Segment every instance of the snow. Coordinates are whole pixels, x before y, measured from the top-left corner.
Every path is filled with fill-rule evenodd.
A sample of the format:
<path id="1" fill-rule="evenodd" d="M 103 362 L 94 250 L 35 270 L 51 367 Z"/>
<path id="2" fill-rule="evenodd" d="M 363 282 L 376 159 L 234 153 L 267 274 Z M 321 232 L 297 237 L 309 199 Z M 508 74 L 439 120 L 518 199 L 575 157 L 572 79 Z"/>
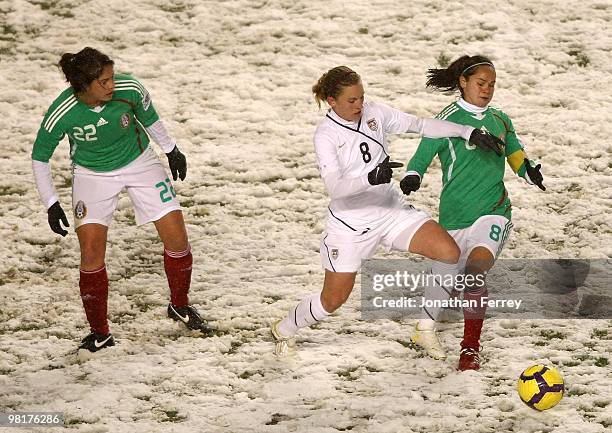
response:
<path id="1" fill-rule="evenodd" d="M 323 111 L 317 109 L 309 89 L 323 72 L 344 63 L 362 74 L 368 97 L 420 116 L 433 116 L 453 98 L 424 89 L 425 72 L 443 56 L 453 59 L 464 53 L 490 55 L 497 66 L 498 82 L 494 103 L 510 115 L 531 156 L 541 161 L 547 190 L 544 194 L 506 172 L 515 226 L 503 258 L 609 258 L 612 252 L 610 225 L 612 106 L 612 3 L 608 0 L 493 0 L 488 2 L 291 0 L 257 1 L 135 0 L 131 2 L 70 0 L 0 0 L 0 116 L 2 120 L 0 204 L 0 411 L 58 411 L 64 413 L 68 429 L 80 432 L 459 432 L 611 432 L 612 375 L 610 363 L 612 320 L 489 320 L 483 335 L 483 369 L 477 373 L 456 373 L 461 325 L 443 323 L 441 337 L 451 354 L 446 361 L 432 361 L 405 345 L 414 322 L 360 321 L 359 281 L 351 298 L 334 317 L 299 334 L 295 357 L 275 360 L 267 324 L 322 286 L 318 249 L 327 198 L 315 164 L 311 139 Z M 204 340 L 164 317 L 168 297 L 159 241 L 152 225 L 137 228 L 128 198 L 122 198 L 110 231 L 107 258 L 110 279 L 109 318 L 118 346 L 84 358 L 73 354 L 77 343 L 88 331 L 78 292 L 78 244 L 74 231 L 64 239 L 50 232 L 31 175 L 30 150 L 44 112 L 66 84 L 55 65 L 63 52 L 75 52 L 89 44 L 113 57 L 118 71 L 134 73 L 150 90 L 155 105 L 189 161 L 187 181 L 173 183 L 182 201 L 195 260 L 191 299 L 219 330 L 219 335 Z M 520 371 L 534 363 L 555 364 L 566 380 L 568 393 L 556 408 L 539 414 L 522 404 L 514 390 Z M 65 210 L 70 208 L 70 174 L 67 142 L 53 155 L 53 175 Z M 439 166 L 433 166 L 412 203 L 435 214 L 440 186 Z M 391 139 L 393 158 L 407 162 L 419 142 L 413 134 Z M 380 252 L 376 257 L 401 258 L 406 254 Z M 58 431 L 49 427 L 17 431 Z"/>

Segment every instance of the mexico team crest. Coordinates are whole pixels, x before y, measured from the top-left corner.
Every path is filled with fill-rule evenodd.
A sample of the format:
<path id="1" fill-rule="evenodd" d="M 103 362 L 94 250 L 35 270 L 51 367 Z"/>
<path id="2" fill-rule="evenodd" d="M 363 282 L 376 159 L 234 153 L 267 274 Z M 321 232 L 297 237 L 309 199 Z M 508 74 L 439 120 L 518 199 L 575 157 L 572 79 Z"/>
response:
<path id="1" fill-rule="evenodd" d="M 377 122 L 375 118 L 371 118 L 373 119 L 369 119 L 367 122 L 368 127 L 373 131 L 377 131 L 378 130 L 378 126 Z"/>
<path id="2" fill-rule="evenodd" d="M 87 214 L 87 209 L 83 201 L 79 200 L 76 204 L 74 211 L 75 218 L 78 219 L 84 219 Z"/>
<path id="3" fill-rule="evenodd" d="M 331 251 L 331 255 L 332 259 L 336 260 L 337 259 L 339 254 L 339 250 L 336 248 L 332 248 Z"/>
<path id="4" fill-rule="evenodd" d="M 130 122 L 130 118 L 128 113 L 123 113 L 121 116 L 120 121 L 120 125 L 122 128 L 126 128 L 128 127 Z"/>

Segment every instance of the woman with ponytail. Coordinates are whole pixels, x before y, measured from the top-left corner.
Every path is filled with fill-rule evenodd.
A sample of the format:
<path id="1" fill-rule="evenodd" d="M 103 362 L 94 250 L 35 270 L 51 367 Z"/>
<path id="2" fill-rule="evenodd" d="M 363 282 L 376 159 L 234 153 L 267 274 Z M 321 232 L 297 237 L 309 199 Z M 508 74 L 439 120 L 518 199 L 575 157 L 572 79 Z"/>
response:
<path id="1" fill-rule="evenodd" d="M 457 137 L 443 139 L 423 138 L 416 152 L 408 164 L 406 175 L 399 184 L 406 196 L 419 189 L 425 172 L 435 156 L 439 157 L 442 168 L 442 189 L 439 208 L 439 223 L 455 240 L 461 251 L 458 263 L 433 262 L 432 273 L 441 277 L 436 284 L 424 288 L 425 297 L 433 307 L 424 307 L 411 340 L 434 358 L 442 359 L 446 356 L 436 334 L 435 323 L 441 310 L 440 306 L 447 302 L 453 292 L 463 292 L 464 335 L 461 344 L 458 370 L 479 370 L 480 337 L 486 308 L 487 287 L 485 277 L 499 255 L 512 229 L 510 200 L 503 182 L 506 161 L 515 173 L 531 184 L 545 190 L 539 164 L 535 165 L 527 156 L 510 119 L 504 112 L 489 105 L 494 93 L 496 74 L 492 61 L 486 57 L 465 55 L 455 60 L 446 68 L 428 70 L 427 86 L 440 91 L 459 91 L 460 97 L 441 111 L 437 118 L 483 129 L 500 138 L 505 143 L 500 153 L 488 151 Z"/>
<path id="2" fill-rule="evenodd" d="M 75 225 L 81 253 L 79 286 L 82 300 L 91 331 L 81 342 L 79 348 L 93 352 L 114 345 L 107 318 L 108 280 L 105 263 L 105 255 L 108 229 L 118 202 L 119 193 L 125 188 L 134 206 L 137 225 L 153 222 L 164 246 L 164 267 L 170 290 L 170 303 L 167 310 L 168 317 L 183 323 L 189 328 L 208 332 L 208 327 L 193 307 L 188 304 L 188 293 L 191 279 L 192 257 L 181 209 L 168 175 L 149 143 L 149 134 L 166 154 L 173 179 L 185 179 L 187 167 L 186 159 L 170 136 L 152 104 L 150 95 L 141 83 L 131 76 L 114 72 L 114 63 L 108 56 L 93 48 L 87 47 L 76 53 L 66 53 L 61 56 L 59 66 L 70 85 L 51 105 L 43 119 L 34 144 L 32 154 L 33 171 L 38 191 L 48 214 L 48 222 L 52 231 L 66 237 L 69 224 L 54 187 L 49 162 L 52 155 L 64 136 L 68 136 L 73 170 L 72 185 L 72 203 Z"/>
<path id="3" fill-rule="evenodd" d="M 419 118 L 374 101 L 364 102 L 364 89 L 360 76 L 347 66 L 338 66 L 323 74 L 312 88 L 317 105 L 326 102 L 330 107 L 314 133 L 315 153 L 321 176 L 331 200 L 328 207 L 327 224 L 320 243 L 320 259 L 325 272 L 323 290 L 309 295 L 288 312 L 286 317 L 273 323 L 271 329 L 276 344 L 275 353 L 280 356 L 287 353 L 287 342 L 301 328 L 312 325 L 326 318 L 343 304 L 351 293 L 362 260 L 372 257 L 379 245 L 395 250 L 408 251 L 447 263 L 456 263 L 459 252 L 454 240 L 426 213 L 404 203 L 401 193 L 392 182 L 392 171 L 404 164 L 390 161 L 387 134 L 415 132 L 427 137 L 460 137 L 482 147 L 491 148 L 500 144 L 498 139 L 470 126 L 463 126 L 442 120 Z"/>

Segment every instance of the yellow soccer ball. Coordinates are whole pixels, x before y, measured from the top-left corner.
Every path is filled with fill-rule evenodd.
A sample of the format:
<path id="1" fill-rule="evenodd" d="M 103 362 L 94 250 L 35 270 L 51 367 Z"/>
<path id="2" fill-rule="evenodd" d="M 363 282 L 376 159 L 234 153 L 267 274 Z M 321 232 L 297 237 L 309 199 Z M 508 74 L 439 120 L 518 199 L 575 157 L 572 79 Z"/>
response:
<path id="1" fill-rule="evenodd" d="M 530 407 L 540 411 L 549 409 L 557 405 L 563 396 L 565 388 L 563 378 L 555 368 L 542 365 L 534 365 L 523 371 L 518 381 L 518 393 L 522 401 Z"/>

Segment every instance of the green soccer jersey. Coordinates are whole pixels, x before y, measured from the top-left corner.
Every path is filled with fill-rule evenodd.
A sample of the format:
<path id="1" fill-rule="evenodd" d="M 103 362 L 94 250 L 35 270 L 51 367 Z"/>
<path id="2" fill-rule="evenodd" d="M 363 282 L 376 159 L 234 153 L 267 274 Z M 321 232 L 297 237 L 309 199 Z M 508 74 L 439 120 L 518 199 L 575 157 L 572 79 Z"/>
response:
<path id="1" fill-rule="evenodd" d="M 121 168 L 134 160 L 148 147 L 149 139 L 143 127 L 148 127 L 159 119 L 146 89 L 133 77 L 123 74 L 114 74 L 115 86 L 112 100 L 99 107 L 92 108 L 79 100 L 71 87 L 62 92 L 58 98 L 54 101 L 45 115 L 35 141 L 32 153 L 32 159 L 47 163 L 60 142 L 66 134 L 70 144 L 70 155 L 73 163 L 95 171 L 106 172 Z"/>
<path id="2" fill-rule="evenodd" d="M 487 151 L 476 147 L 460 137 L 437 139 L 423 138 L 407 167 L 408 172 L 412 171 L 417 173 L 423 178 L 424 174 L 434 157 L 438 155 L 441 163 L 443 188 L 440 196 L 439 215 L 440 224 L 447 230 L 463 229 L 470 226 L 480 217 L 486 215 L 502 215 L 511 220 L 511 204 L 503 182 L 506 158 L 514 171 L 524 178 L 526 169 L 523 160 L 525 156 L 522 144 L 516 134 L 510 118 L 500 110 L 490 107 L 481 113 L 468 111 L 459 101 L 448 105 L 438 114 L 437 118 L 486 130 L 503 140 L 505 144 L 505 158 L 492 151 Z"/>

